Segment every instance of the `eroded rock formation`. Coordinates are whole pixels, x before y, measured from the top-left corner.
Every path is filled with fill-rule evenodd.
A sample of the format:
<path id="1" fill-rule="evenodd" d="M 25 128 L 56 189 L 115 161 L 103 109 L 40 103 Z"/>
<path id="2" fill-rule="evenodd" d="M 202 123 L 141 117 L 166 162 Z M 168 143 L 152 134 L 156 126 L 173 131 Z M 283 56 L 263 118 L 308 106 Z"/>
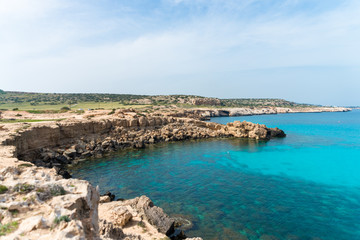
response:
<path id="1" fill-rule="evenodd" d="M 65 121 L 67 122 L 40 124 L 27 128 L 23 131 L 19 131 L 18 134 L 11 139 L 6 141 L 7 144 L 16 146 L 16 156 L 21 159 L 33 162 L 38 166 L 53 167 L 59 167 L 71 163 L 77 159 L 92 157 L 100 157 L 106 152 L 110 152 L 129 147 L 142 148 L 149 144 L 165 141 L 176 141 L 190 139 L 196 139 L 220 137 L 232 137 L 247 138 L 259 140 L 268 140 L 274 137 L 284 137 L 285 135 L 282 130 L 275 128 L 274 129 L 268 128 L 264 125 L 238 121 L 225 125 L 188 118 L 165 117 L 155 116 L 143 116 L 132 115 L 128 116 L 115 116 L 93 120 Z"/>
<path id="2" fill-rule="evenodd" d="M 100 197 L 98 191 L 86 181 L 74 179 L 63 179 L 71 176 L 62 168 L 82 158 L 95 157 L 101 157 L 105 153 L 129 147 L 141 148 L 147 145 L 163 141 L 172 141 L 218 137 L 232 137 L 249 138 L 259 140 L 267 140 L 273 137 L 285 137 L 284 131 L 276 128 L 272 129 L 262 125 L 245 122 L 236 122 L 225 125 L 189 118 L 168 116 L 145 115 L 130 111 L 120 111 L 111 116 L 103 115 L 77 120 L 22 125 L 14 132 L 8 133 L 0 146 L 0 152 L 6 159 L 1 156 L 1 160 L 8 164 L 12 162 L 13 166 L 0 169 L 0 223 L 7 226 L 14 226 L 13 232 L 8 234 L 5 239 L 143 239 L 182 239 L 186 237 L 181 233 L 175 237 L 175 220 L 166 215 L 161 208 L 155 206 L 150 199 L 144 196 L 133 199 L 120 201 L 112 201 L 115 197 L 109 193 Z M 11 158 L 12 153 L 17 158 L 32 162 L 38 166 L 27 163 L 20 162 L 15 158 Z"/>

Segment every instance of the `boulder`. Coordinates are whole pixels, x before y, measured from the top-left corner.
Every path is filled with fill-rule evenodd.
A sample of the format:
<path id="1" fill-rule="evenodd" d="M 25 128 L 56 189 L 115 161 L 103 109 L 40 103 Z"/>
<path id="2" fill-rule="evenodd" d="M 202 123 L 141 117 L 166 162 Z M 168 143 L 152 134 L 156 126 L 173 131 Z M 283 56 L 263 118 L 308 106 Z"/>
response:
<path id="1" fill-rule="evenodd" d="M 117 226 L 122 227 L 126 225 L 126 223 L 127 223 L 131 220 L 133 216 L 132 215 L 129 211 L 125 206 L 117 206 L 111 210 L 112 215 L 114 219 L 113 218 L 113 223 Z"/>
<path id="2" fill-rule="evenodd" d="M 71 148 L 70 148 L 66 150 L 65 150 L 63 154 L 68 157 L 71 158 L 72 158 L 76 157 L 77 151 L 75 149 Z"/>
<path id="3" fill-rule="evenodd" d="M 115 227 L 112 222 L 108 222 L 105 220 L 100 220 L 99 225 L 99 233 L 103 240 L 104 238 L 111 239 L 123 239 L 125 236 L 121 228 Z"/>
<path id="4" fill-rule="evenodd" d="M 109 196 L 105 195 L 106 196 L 101 196 L 99 202 L 102 203 L 111 202 L 111 198 Z"/>
<path id="5" fill-rule="evenodd" d="M 156 227 L 158 231 L 169 236 L 174 233 L 175 230 L 174 225 L 175 221 L 165 214 L 162 209 L 156 206 L 152 206 L 154 207 L 144 208 L 145 215 L 149 223 Z"/>

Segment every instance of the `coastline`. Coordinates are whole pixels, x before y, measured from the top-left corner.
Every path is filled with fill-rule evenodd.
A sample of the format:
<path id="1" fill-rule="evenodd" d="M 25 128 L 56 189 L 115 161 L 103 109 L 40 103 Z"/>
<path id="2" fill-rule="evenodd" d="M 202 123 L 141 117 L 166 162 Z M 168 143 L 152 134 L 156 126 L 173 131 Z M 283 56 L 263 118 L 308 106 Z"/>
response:
<path id="1" fill-rule="evenodd" d="M 127 147 L 141 148 L 147 145 L 162 141 L 174 141 L 214 137 L 242 137 L 267 140 L 273 137 L 284 136 L 281 130 L 272 130 L 260 125 L 248 123 L 244 124 L 239 123 L 224 125 L 204 122 L 196 119 L 203 117 L 203 112 L 185 112 L 187 118 L 178 117 L 171 117 L 172 113 L 161 116 L 146 116 L 138 115 L 133 111 L 120 111 L 115 115 L 100 115 L 91 119 L 81 120 L 72 119 L 57 123 L 52 122 L 24 124 L 11 124 L 1 131 L 0 139 L 2 143 L 0 147 L 1 159 L 0 165 L 2 173 L 1 184 L 9 186 L 9 192 L 1 195 L 5 201 L 7 210 L 1 212 L 7 222 L 17 221 L 21 221 L 18 229 L 11 236 L 17 236 L 21 239 L 21 233 L 27 237 L 46 232 L 48 237 L 56 239 L 66 239 L 65 233 L 70 233 L 78 239 L 115 239 L 120 236 L 131 239 L 136 239 L 133 234 L 140 234 L 143 239 L 151 239 L 149 234 L 166 239 L 164 234 L 172 235 L 168 231 L 174 223 L 163 211 L 152 204 L 151 200 L 144 196 L 136 199 L 123 201 L 109 201 L 109 196 L 99 196 L 99 191 L 87 182 L 82 180 L 61 178 L 58 174 L 65 174 L 58 162 L 48 166 L 53 168 L 36 167 L 27 162 L 41 156 L 45 156 L 41 161 L 40 165 L 49 161 L 51 153 L 49 147 L 73 145 L 61 152 L 56 151 L 63 160 L 71 162 L 84 153 L 80 146 L 90 144 L 94 140 L 94 150 L 98 147 L 106 148 L 98 152 L 115 151 Z M 46 193 L 54 185 L 62 187 L 67 194 L 57 196 L 53 196 L 49 199 L 39 199 L 38 189 L 43 189 Z M 33 186 L 35 191 L 21 193 L 13 191 L 18 184 L 29 184 Z M 49 232 L 49 228 L 57 217 L 66 216 L 71 216 L 71 222 L 62 221 Z M 127 139 L 120 139 L 123 144 L 116 144 L 106 137 L 126 134 Z M 34 219 L 36 216 L 37 221 L 30 230 L 25 228 L 26 219 Z M 103 219 L 101 217 L 109 212 L 104 206 L 114 204 L 110 209 L 119 209 Z M 138 141 L 144 134 L 142 127 L 150 131 L 142 143 Z M 158 128 L 162 129 L 169 126 L 164 138 Z M 12 217 L 10 210 L 17 210 L 20 214 L 16 217 Z M 49 206 L 63 210 L 56 213 L 49 210 Z M 43 208 L 47 209 L 46 214 L 40 216 L 38 211 Z M 134 227 L 127 232 L 123 228 L 126 224 Z M 161 232 L 158 224 L 162 224 L 167 223 Z M 101 157 L 101 155 L 94 152 L 93 157 Z M 38 210 L 33 212 L 29 214 L 29 208 Z M 15 157 L 19 157 L 27 161 L 21 161 Z M 81 214 L 87 211 L 86 218 Z M 117 127 L 121 128 L 120 131 L 114 131 Z M 185 237 L 180 234 L 178 240 Z M 139 132 L 141 136 L 132 135 Z M 38 176 L 34 182 L 33 175 Z M 80 201 L 84 204 L 74 204 Z M 21 215 L 26 211 L 28 215 Z M 85 138 L 90 133 L 90 138 Z"/>

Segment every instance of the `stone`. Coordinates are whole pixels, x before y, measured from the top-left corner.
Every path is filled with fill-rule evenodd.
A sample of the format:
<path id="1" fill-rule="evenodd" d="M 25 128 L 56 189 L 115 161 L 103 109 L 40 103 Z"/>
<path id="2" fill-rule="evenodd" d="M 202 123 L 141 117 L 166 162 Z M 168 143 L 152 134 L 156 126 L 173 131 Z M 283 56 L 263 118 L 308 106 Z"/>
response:
<path id="1" fill-rule="evenodd" d="M 159 232 L 163 233 L 168 236 L 169 236 L 174 233 L 175 230 L 174 225 L 175 221 L 169 217 L 164 213 L 162 209 L 156 206 L 152 206 L 154 207 L 145 208 L 144 210 L 146 218 L 149 222 L 151 224 L 157 228 Z"/>
<path id="2" fill-rule="evenodd" d="M 154 205 L 152 201 L 146 196 L 144 195 L 140 197 L 136 205 L 137 210 L 139 211 L 143 211 L 148 208 L 153 207 Z"/>
<path id="3" fill-rule="evenodd" d="M 115 239 L 123 239 L 125 236 L 121 228 L 115 227 L 112 222 L 108 222 L 105 220 L 100 220 L 99 225 L 99 233 L 102 238 Z"/>
<path id="4" fill-rule="evenodd" d="M 70 148 L 70 149 L 65 150 L 63 154 L 66 156 L 68 156 L 68 157 L 72 158 L 76 157 L 77 151 L 74 149 Z"/>
<path id="5" fill-rule="evenodd" d="M 126 207 L 122 206 L 118 206 L 113 209 L 112 212 L 114 219 L 113 223 L 117 226 L 123 227 L 124 226 L 132 219 L 132 215 Z"/>
<path id="6" fill-rule="evenodd" d="M 111 202 L 111 198 L 109 196 L 105 195 L 106 196 L 101 196 L 99 202 L 102 203 Z"/>
<path id="7" fill-rule="evenodd" d="M 46 220 L 41 216 L 33 216 L 26 219 L 20 224 L 19 228 L 19 232 L 23 233 L 21 234 L 27 233 L 35 229 L 38 229 L 47 227 L 46 222 Z"/>

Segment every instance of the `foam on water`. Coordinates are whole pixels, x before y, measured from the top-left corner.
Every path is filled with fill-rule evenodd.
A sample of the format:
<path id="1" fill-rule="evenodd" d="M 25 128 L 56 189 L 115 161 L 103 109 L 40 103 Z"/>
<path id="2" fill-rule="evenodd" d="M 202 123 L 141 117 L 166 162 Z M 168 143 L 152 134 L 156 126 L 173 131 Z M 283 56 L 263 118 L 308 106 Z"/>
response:
<path id="1" fill-rule="evenodd" d="M 95 185 L 99 185 L 102 192 L 110 191 L 122 198 L 132 198 L 143 194 L 147 195 L 158 205 L 171 215 L 191 219 L 193 227 L 185 232 L 190 236 L 201 236 L 205 239 L 300 239 L 347 240 L 360 238 L 360 110 L 347 113 L 314 113 L 215 118 L 211 121 L 224 123 L 236 120 L 252 121 L 283 129 L 288 135 L 285 139 L 275 139 L 268 142 L 259 142 L 241 139 L 220 139 L 159 144 L 145 149 L 123 151 L 103 159 L 84 161 L 72 170 L 74 177 L 86 179 Z"/>

